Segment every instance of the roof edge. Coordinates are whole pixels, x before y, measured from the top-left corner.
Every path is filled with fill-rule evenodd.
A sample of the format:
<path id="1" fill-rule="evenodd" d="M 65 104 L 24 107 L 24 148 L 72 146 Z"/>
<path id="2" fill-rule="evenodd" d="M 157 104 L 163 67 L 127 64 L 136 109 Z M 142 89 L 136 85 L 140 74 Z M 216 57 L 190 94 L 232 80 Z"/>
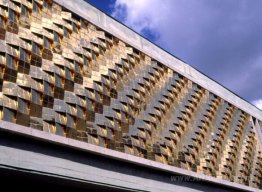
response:
<path id="1" fill-rule="evenodd" d="M 145 38 L 133 30 L 118 21 L 90 4 L 83 0 L 52 0 L 55 2 L 69 10 L 107 32 L 118 38 L 124 42 L 135 48 L 170 68 L 184 76 L 190 80 L 198 84 L 207 90 L 213 93 L 251 115 L 252 116 L 262 121 L 262 110 L 258 109 L 258 108 L 219 83 L 188 64 L 152 42 Z"/>

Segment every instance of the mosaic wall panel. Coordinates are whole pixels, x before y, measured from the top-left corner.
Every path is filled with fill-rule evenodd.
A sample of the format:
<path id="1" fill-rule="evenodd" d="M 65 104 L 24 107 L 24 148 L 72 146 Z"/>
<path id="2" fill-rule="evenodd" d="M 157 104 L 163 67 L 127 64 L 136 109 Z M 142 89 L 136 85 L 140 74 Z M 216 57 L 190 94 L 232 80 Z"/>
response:
<path id="1" fill-rule="evenodd" d="M 254 187 L 261 188 L 262 168 L 262 156 L 254 128 L 262 123 L 248 114 L 162 64 L 139 51 L 73 13 L 49 0 L 0 0 L 0 119 L 7 121 L 104 147 L 200 173 Z"/>

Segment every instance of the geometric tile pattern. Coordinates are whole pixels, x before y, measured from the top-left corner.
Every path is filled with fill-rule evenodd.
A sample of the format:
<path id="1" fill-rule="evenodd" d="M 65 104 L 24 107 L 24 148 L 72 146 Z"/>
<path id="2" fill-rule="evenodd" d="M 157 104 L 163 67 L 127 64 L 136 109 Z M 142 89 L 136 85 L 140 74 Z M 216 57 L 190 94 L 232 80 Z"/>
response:
<path id="1" fill-rule="evenodd" d="M 262 183 L 262 156 L 254 126 L 260 126 L 261 122 L 240 109 L 210 92 L 159 62 L 132 47 L 87 21 L 49 0 L 0 0 L 0 119 L 11 122 L 112 149 L 155 161 L 254 187 L 261 188 Z"/>

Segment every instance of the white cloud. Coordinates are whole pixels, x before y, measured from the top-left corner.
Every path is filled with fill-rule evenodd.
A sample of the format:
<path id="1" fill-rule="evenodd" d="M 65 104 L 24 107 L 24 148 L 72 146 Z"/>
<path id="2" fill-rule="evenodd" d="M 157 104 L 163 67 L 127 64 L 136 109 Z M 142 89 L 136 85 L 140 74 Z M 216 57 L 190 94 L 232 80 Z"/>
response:
<path id="1" fill-rule="evenodd" d="M 261 56 L 262 40 L 261 36 L 262 28 L 262 0 L 256 0 L 251 1 L 245 0 L 234 0 L 230 1 L 224 0 L 125 0 L 116 0 L 114 5 L 112 16 L 123 22 L 128 26 L 147 37 L 154 36 L 153 40 L 162 47 L 214 79 L 246 99 L 250 101 L 262 98 L 262 89 L 257 91 L 257 87 L 262 86 L 261 69 Z"/>
<path id="2" fill-rule="evenodd" d="M 140 33 L 143 33 L 143 31 L 149 31 L 157 36 L 156 42 L 165 48 L 171 50 L 171 51 L 175 49 L 180 45 L 182 49 L 177 49 L 178 52 L 187 46 L 191 46 L 196 43 L 200 39 L 197 37 L 201 36 L 202 30 L 197 26 L 200 22 L 203 23 L 209 23 L 211 17 L 207 17 L 204 15 L 196 7 L 201 5 L 206 6 L 200 1 L 190 1 L 190 2 L 183 0 L 131 0 L 116 0 L 114 6 L 114 10 L 112 16 L 120 20 L 133 29 Z"/>
<path id="3" fill-rule="evenodd" d="M 262 99 L 258 99 L 260 100 L 256 100 L 252 102 L 256 107 L 262 110 Z"/>
<path id="4" fill-rule="evenodd" d="M 164 10 L 166 5 L 165 3 L 161 3 L 161 0 L 132 0 L 134 1 L 126 0 L 116 0 L 114 7 L 114 11 L 112 14 L 112 16 L 117 18 L 124 22 L 125 24 L 134 29 L 138 32 L 140 33 L 144 30 L 146 29 L 153 30 L 157 30 L 156 25 L 157 27 L 158 23 L 161 19 L 165 19 L 165 12 L 163 12 L 163 8 Z M 163 5 L 161 6 L 156 6 L 158 5 Z"/>

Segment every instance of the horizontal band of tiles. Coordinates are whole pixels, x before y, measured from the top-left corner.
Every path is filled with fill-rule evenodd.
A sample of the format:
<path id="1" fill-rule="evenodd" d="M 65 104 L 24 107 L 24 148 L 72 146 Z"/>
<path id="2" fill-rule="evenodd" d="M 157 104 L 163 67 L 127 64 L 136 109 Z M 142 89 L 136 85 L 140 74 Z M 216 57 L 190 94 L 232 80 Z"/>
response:
<path id="1" fill-rule="evenodd" d="M 261 187 L 262 167 L 262 160 L 260 135 L 262 123 L 260 119 L 205 88 L 179 72 L 114 36 L 108 31 L 103 30 L 89 21 L 84 19 L 62 6 L 52 1 L 46 0 L 0 0 L 0 119 L 25 126 L 108 148 L 140 157 L 196 172 L 257 188 Z"/>

